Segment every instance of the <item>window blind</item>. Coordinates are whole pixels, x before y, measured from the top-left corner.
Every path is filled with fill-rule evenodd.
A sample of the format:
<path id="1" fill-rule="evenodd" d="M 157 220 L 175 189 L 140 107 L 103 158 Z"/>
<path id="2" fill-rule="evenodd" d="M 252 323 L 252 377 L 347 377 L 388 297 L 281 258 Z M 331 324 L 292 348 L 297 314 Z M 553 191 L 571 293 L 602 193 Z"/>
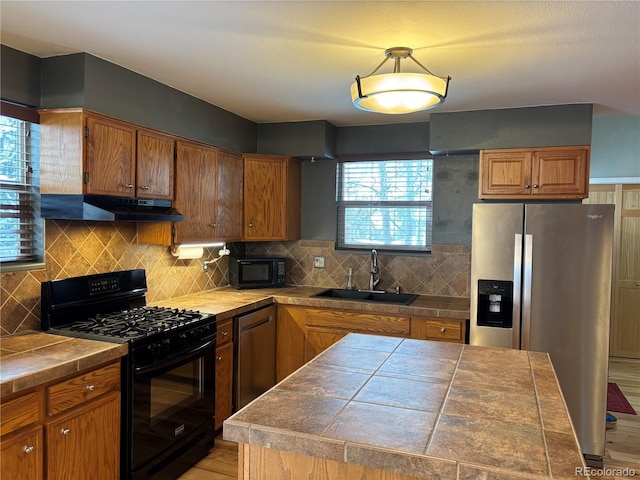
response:
<path id="1" fill-rule="evenodd" d="M 39 124 L 26 119 L 37 120 L 37 114 L 33 117 L 32 110 L 14 106 L 8 107 L 3 101 L 0 119 L 0 264 L 4 271 L 13 265 L 26 266 L 44 261 L 43 229 L 39 209 Z"/>
<path id="2" fill-rule="evenodd" d="M 399 160 L 375 160 L 343 162 L 338 164 L 337 175 L 337 234 L 336 249 L 373 249 L 399 251 L 412 251 L 429 252 L 431 247 L 432 215 L 432 185 L 433 163 L 432 159 L 403 159 Z"/>

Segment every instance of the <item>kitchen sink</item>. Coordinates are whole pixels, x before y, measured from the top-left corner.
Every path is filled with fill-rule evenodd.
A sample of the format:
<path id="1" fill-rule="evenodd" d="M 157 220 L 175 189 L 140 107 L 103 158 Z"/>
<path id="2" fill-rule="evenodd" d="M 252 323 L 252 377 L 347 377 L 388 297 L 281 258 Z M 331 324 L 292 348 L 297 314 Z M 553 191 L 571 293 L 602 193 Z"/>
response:
<path id="1" fill-rule="evenodd" d="M 381 293 L 355 290 L 339 289 L 327 289 L 311 296 L 313 297 L 320 297 L 341 300 L 346 300 L 367 302 L 386 303 L 405 305 L 408 305 L 419 296 L 416 294 L 402 294 L 379 292 Z"/>

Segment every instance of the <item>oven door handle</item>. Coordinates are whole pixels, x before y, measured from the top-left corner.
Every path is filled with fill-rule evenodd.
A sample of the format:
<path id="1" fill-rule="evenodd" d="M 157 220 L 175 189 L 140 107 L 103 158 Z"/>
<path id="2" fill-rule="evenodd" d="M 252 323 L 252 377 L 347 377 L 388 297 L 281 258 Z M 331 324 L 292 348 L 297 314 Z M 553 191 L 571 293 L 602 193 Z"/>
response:
<path id="1" fill-rule="evenodd" d="M 144 375 L 157 370 L 166 368 L 170 368 L 178 364 L 190 361 L 192 359 L 198 356 L 205 350 L 215 344 L 215 340 L 210 340 L 190 350 L 182 352 L 174 357 L 142 367 L 135 367 L 134 370 L 136 375 Z"/>

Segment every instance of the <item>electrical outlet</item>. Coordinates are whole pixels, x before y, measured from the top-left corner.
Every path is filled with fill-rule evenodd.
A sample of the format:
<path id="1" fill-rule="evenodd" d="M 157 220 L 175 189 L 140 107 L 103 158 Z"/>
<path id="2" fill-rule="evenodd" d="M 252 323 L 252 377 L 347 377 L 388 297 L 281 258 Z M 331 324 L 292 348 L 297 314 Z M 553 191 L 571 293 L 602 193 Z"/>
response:
<path id="1" fill-rule="evenodd" d="M 314 268 L 325 268 L 325 257 L 323 256 L 315 256 L 314 259 Z"/>
<path id="2" fill-rule="evenodd" d="M 203 261 L 202 268 L 202 272 L 207 272 L 208 270 L 208 265 L 206 261 Z"/>

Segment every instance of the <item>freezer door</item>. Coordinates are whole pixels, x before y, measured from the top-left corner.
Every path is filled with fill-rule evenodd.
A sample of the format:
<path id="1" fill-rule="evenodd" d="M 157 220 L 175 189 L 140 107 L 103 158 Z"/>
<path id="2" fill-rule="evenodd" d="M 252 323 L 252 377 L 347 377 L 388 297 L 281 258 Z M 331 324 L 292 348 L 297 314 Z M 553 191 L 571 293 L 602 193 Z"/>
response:
<path id="1" fill-rule="evenodd" d="M 520 300 L 522 237 L 524 221 L 524 210 L 522 204 L 473 204 L 471 267 L 471 303 L 470 344 L 475 345 L 511 348 L 519 348 L 520 336 Z M 512 328 L 478 326 L 478 280 L 513 281 Z"/>
<path id="2" fill-rule="evenodd" d="M 584 453 L 603 456 L 605 426 L 611 284 L 613 224 L 614 211 L 612 205 L 555 204 L 551 205 L 526 205 L 525 216 L 525 245 L 522 349 L 549 352 Z"/>

